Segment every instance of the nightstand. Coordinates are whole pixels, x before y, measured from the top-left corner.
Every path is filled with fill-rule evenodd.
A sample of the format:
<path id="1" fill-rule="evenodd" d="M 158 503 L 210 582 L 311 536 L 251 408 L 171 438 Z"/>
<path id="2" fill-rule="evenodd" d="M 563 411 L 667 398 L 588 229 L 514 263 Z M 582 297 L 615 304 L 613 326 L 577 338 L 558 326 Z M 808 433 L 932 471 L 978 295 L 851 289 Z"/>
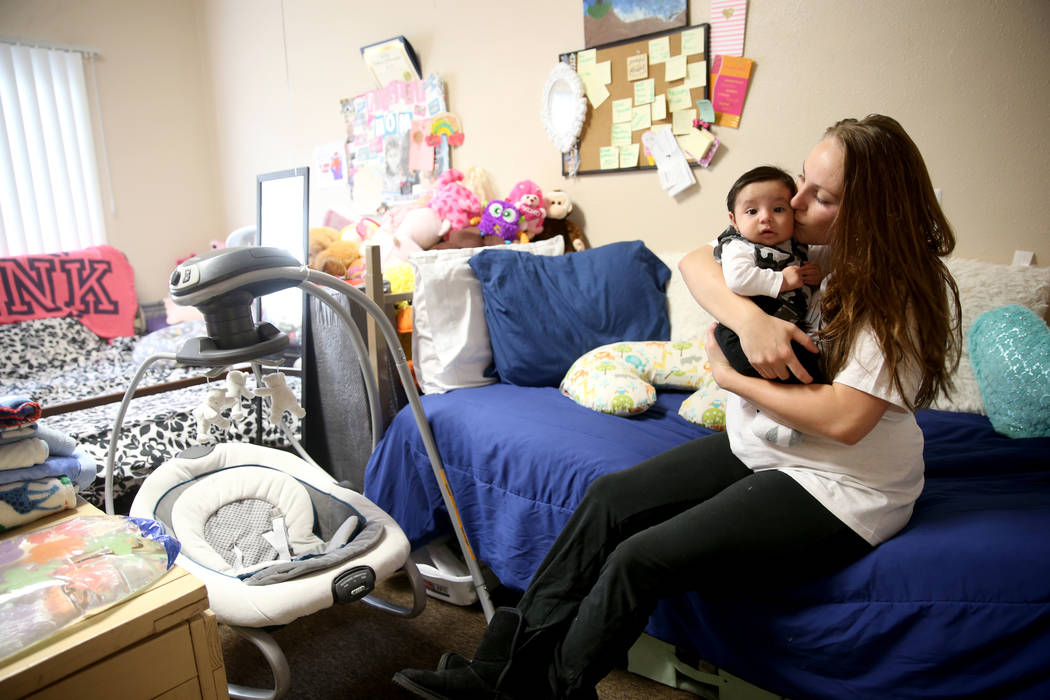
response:
<path id="1" fill-rule="evenodd" d="M 228 698 L 226 677 L 215 615 L 210 610 L 204 584 L 176 565 L 145 591 L 95 616 L 85 619 L 56 634 L 47 644 L 0 661 L 0 698 L 87 698 L 134 700 L 141 698 Z M 77 508 L 26 525 L 4 536 L 26 532 L 79 515 L 101 515 L 101 511 L 83 500 Z"/>

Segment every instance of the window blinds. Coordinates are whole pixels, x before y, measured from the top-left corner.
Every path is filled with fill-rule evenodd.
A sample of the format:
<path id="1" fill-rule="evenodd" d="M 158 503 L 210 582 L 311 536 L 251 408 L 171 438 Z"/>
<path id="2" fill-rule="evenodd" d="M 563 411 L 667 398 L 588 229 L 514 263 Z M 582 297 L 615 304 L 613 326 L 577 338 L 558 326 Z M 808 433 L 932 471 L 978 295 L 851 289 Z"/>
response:
<path id="1" fill-rule="evenodd" d="M 105 227 L 89 102 L 85 83 L 84 56 L 81 51 L 32 47 L 0 41 L 0 253 L 5 256 L 75 250 L 106 242 Z"/>

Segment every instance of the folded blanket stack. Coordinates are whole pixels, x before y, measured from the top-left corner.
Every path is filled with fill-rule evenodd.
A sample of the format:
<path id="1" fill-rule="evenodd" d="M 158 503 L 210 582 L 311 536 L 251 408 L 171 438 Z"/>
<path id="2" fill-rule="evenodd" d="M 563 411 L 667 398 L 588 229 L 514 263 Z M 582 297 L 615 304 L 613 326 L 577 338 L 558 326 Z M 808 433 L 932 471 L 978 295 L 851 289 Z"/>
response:
<path id="1" fill-rule="evenodd" d="M 23 525 L 55 512 L 75 507 L 77 491 L 88 487 L 96 478 L 97 466 L 92 456 L 77 449 L 77 442 L 68 435 L 39 423 L 41 408 L 36 402 L 21 396 L 0 396 L 0 532 Z"/>

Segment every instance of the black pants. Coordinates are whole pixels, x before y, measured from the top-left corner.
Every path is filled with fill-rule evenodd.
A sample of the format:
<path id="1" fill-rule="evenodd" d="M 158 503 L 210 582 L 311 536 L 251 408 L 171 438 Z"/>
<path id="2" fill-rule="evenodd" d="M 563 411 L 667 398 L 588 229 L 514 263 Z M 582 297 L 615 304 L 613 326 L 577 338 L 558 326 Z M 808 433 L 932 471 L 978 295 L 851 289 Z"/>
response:
<path id="1" fill-rule="evenodd" d="M 742 349 L 739 337 L 735 332 L 722 324 L 717 324 L 715 331 L 715 337 L 720 348 L 733 369 L 746 376 L 757 377 L 762 377 L 750 363 Z M 796 341 L 792 341 L 792 347 L 796 356 L 801 364 L 811 376 L 814 383 L 823 384 L 828 383 L 820 361 L 820 355 L 810 351 Z M 789 374 L 788 378 L 783 381 L 776 377 L 772 380 L 786 383 L 802 383 L 793 375 Z"/>
<path id="2" fill-rule="evenodd" d="M 535 574 L 519 605 L 530 635 L 550 637 L 553 658 L 552 677 L 567 696 L 592 687 L 618 663 L 643 630 L 659 599 L 694 590 L 715 592 L 721 587 L 751 585 L 773 597 L 780 586 L 800 578 L 835 570 L 871 551 L 871 546 L 828 511 L 791 478 L 775 470 L 752 472 L 731 453 L 725 432 L 685 444 L 628 469 L 595 480 Z"/>

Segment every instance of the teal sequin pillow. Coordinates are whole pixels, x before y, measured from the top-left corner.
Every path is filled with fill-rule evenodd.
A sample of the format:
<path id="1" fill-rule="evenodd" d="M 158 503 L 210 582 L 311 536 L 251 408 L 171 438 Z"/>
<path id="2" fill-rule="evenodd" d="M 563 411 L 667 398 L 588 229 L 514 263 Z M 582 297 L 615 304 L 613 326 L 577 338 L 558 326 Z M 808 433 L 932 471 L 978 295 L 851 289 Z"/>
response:
<path id="1" fill-rule="evenodd" d="M 985 312 L 974 321 L 968 336 L 968 348 L 988 416 L 995 431 L 1012 438 L 1050 436 L 1050 328 L 1036 313 L 1022 305 L 1007 305 Z"/>

